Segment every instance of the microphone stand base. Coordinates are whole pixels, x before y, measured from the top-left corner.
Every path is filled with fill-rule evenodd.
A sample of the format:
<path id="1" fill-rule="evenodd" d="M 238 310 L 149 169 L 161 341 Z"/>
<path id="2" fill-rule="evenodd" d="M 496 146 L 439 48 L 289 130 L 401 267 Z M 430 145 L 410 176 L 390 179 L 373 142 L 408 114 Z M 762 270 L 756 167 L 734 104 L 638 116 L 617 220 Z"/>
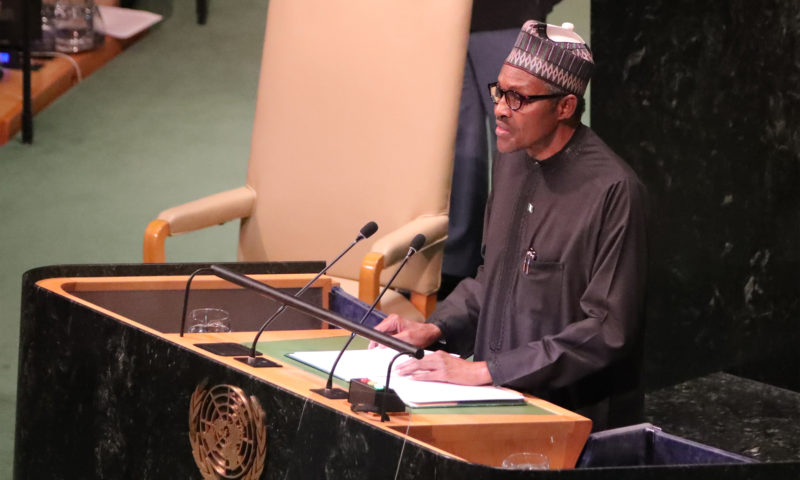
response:
<path id="1" fill-rule="evenodd" d="M 227 342 L 222 342 L 220 343 L 195 343 L 194 345 L 211 353 L 222 356 L 233 356 L 231 357 L 246 355 L 250 355 L 251 348 L 245 346 L 237 343 Z M 261 352 L 256 351 L 256 356 L 261 355 Z"/>
<path id="2" fill-rule="evenodd" d="M 310 391 L 318 394 L 326 398 L 331 399 L 347 399 L 349 394 L 345 391 L 341 389 L 335 388 L 320 388 L 318 389 L 311 389 Z"/>
<path id="3" fill-rule="evenodd" d="M 263 368 L 282 367 L 282 365 L 267 359 L 263 357 L 251 357 L 234 357 L 234 359 L 247 365 L 256 368 Z"/>
<path id="4" fill-rule="evenodd" d="M 350 383 L 350 390 L 348 399 L 351 404 L 351 410 L 355 412 L 369 412 L 378 414 L 381 418 L 381 423 L 389 420 L 387 413 L 396 412 L 405 412 L 406 408 L 405 404 L 399 397 L 393 389 L 377 389 L 365 379 L 353 379 Z"/>
<path id="5" fill-rule="evenodd" d="M 388 414 L 382 406 L 380 406 L 369 404 L 351 404 L 351 411 L 358 413 L 363 412 L 373 413 L 379 415 L 381 422 L 385 422 L 390 420 Z"/>

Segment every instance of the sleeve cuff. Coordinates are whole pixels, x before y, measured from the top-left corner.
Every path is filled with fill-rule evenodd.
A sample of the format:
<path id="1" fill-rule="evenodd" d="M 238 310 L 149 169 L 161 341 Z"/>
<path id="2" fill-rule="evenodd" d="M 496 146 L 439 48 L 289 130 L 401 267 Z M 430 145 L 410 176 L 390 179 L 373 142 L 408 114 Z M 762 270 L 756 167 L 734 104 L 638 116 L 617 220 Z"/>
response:
<path id="1" fill-rule="evenodd" d="M 433 324 L 440 329 L 441 335 L 437 341 L 438 344 L 445 345 L 447 344 L 447 330 L 445 322 L 435 319 L 429 319 L 427 323 Z"/>

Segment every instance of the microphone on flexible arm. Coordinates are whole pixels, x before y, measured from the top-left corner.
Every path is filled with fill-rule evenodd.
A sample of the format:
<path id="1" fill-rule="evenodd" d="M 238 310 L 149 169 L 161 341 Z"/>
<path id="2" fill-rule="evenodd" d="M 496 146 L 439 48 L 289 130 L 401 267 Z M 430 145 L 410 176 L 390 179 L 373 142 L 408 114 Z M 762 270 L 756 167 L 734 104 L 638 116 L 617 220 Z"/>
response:
<path id="1" fill-rule="evenodd" d="M 248 353 L 248 357 L 241 357 L 235 359 L 254 367 L 272 367 L 280 365 L 263 358 L 257 358 L 256 348 L 258 339 L 263 332 L 287 307 L 284 302 L 262 325 L 255 336 L 252 347 L 243 352 L 241 345 L 233 343 L 208 343 L 196 344 L 196 346 L 223 356 L 234 356 Z M 336 257 L 300 290 L 293 296 L 298 298 L 360 241 L 370 237 L 378 230 L 378 225 L 374 221 L 370 221 L 362 227 L 356 238 Z M 209 271 L 213 273 L 213 269 L 205 268 L 192 273 L 186 287 L 181 324 L 180 336 L 183 336 L 190 284 L 195 275 L 202 272 Z"/>
<path id="2" fill-rule="evenodd" d="M 208 268 L 213 274 L 225 280 L 273 299 L 307 315 L 355 333 L 369 340 L 388 347 L 417 359 L 424 358 L 424 350 L 407 342 L 344 318 L 334 313 L 296 298 L 268 285 L 219 265 L 212 265 Z"/>
<path id="3" fill-rule="evenodd" d="M 423 247 L 426 241 L 426 237 L 421 234 L 417 234 L 410 243 L 408 252 L 385 286 L 357 324 L 362 325 L 376 307 L 382 297 L 388 290 L 399 273 L 404 267 L 412 255 L 413 255 Z M 355 332 L 353 332 L 337 356 L 331 368 L 325 388 L 315 389 L 311 389 L 312 392 L 317 393 L 329 399 L 341 399 L 348 398 L 349 394 L 343 390 L 333 387 L 333 378 L 335 370 L 346 349 L 347 349 L 355 337 Z"/>
<path id="4" fill-rule="evenodd" d="M 373 220 L 364 225 L 353 242 L 348 246 L 300 290 L 293 296 L 298 299 L 305 291 L 334 265 L 360 241 L 370 237 L 378 230 L 378 225 Z M 236 359 L 251 366 L 258 367 L 278 366 L 278 364 L 256 356 L 256 348 L 258 340 L 265 329 L 282 313 L 286 310 L 287 304 L 282 304 L 262 325 L 254 338 L 248 357 Z"/>

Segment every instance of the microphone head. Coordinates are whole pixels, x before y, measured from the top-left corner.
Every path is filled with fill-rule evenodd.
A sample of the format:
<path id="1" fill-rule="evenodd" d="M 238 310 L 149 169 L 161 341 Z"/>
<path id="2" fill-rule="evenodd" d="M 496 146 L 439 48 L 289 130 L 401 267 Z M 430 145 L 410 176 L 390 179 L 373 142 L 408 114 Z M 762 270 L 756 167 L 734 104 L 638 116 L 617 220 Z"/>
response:
<path id="1" fill-rule="evenodd" d="M 374 221 L 370 221 L 361 228 L 359 236 L 357 240 L 365 239 L 371 237 L 378 229 L 378 225 Z"/>
<path id="2" fill-rule="evenodd" d="M 417 234 L 412 240 L 410 244 L 410 249 L 412 249 L 416 251 L 420 250 L 424 245 L 426 241 L 426 237 L 422 234 Z"/>

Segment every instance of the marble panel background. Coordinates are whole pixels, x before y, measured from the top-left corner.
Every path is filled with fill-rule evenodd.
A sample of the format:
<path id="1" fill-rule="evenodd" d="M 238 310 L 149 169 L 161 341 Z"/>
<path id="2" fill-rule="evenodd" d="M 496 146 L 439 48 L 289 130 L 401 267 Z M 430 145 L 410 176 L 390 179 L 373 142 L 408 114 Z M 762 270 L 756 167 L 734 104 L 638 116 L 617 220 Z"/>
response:
<path id="1" fill-rule="evenodd" d="M 592 127 L 616 151 L 632 165 L 650 190 L 652 220 L 645 373 L 649 389 L 723 369 L 800 391 L 800 163 L 800 2 L 795 0 L 735 1 L 646 0 L 593 0 L 592 5 L 592 46 L 598 67 L 593 80 Z"/>

